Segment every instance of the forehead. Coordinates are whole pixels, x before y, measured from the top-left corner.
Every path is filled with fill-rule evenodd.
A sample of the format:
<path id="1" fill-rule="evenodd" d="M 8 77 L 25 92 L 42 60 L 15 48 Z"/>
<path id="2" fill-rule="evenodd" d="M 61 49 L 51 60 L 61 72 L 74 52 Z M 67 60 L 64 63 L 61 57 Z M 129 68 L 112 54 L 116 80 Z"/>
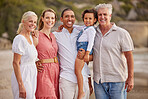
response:
<path id="1" fill-rule="evenodd" d="M 63 16 L 70 15 L 74 15 L 74 12 L 72 10 L 68 10 L 64 12 Z"/>
<path id="2" fill-rule="evenodd" d="M 28 16 L 27 20 L 37 20 L 37 17 L 33 15 L 32 16 Z"/>
<path id="3" fill-rule="evenodd" d="M 85 13 L 84 17 L 94 17 L 94 14 L 92 13 Z"/>
<path id="4" fill-rule="evenodd" d="M 54 16 L 56 15 L 52 12 L 48 12 L 50 11 L 46 12 L 45 11 L 45 16 Z"/>
<path id="5" fill-rule="evenodd" d="M 108 8 L 102 8 L 98 9 L 98 14 L 101 13 L 109 13 Z"/>

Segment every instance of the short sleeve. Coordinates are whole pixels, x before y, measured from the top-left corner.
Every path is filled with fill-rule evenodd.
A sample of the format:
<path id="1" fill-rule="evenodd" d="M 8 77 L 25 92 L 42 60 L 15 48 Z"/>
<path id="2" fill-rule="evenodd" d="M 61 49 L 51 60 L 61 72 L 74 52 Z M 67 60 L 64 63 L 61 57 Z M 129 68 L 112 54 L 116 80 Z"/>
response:
<path id="1" fill-rule="evenodd" d="M 24 38 L 22 36 L 18 35 L 14 38 L 12 46 L 12 52 L 17 53 L 21 55 L 24 55 L 25 53 L 25 48 L 26 48 L 25 44 L 26 46 Z"/>
<path id="2" fill-rule="evenodd" d="M 132 39 L 129 33 L 125 30 L 121 33 L 123 33 L 122 36 L 121 44 L 122 50 L 123 52 L 128 51 L 133 51 L 134 49 L 134 47 Z"/>

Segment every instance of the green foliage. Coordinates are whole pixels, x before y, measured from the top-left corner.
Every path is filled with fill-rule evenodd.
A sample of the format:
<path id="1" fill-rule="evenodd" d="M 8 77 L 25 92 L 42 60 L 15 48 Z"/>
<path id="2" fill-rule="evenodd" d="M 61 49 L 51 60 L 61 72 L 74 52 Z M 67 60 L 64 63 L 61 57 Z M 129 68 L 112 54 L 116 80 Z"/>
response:
<path id="1" fill-rule="evenodd" d="M 123 5 L 121 6 L 124 10 L 126 13 L 127 15 L 128 13 L 131 9 L 132 8 L 134 7 L 132 5 L 128 3 L 128 4 Z"/>
<path id="2" fill-rule="evenodd" d="M 108 3 L 114 0 L 91 0 L 95 3 L 94 4 L 107 3 Z"/>
<path id="3" fill-rule="evenodd" d="M 76 18 L 78 21 L 82 21 L 81 15 L 84 10 L 87 9 L 93 8 L 96 5 L 102 3 L 109 3 L 114 0 L 0 0 L 0 37 L 2 33 L 7 32 L 9 35 L 9 39 L 12 40 L 16 34 L 17 29 L 22 17 L 23 13 L 29 10 L 34 11 L 39 17 L 43 10 L 47 8 L 51 8 L 55 10 L 59 20 L 60 16 L 60 15 L 63 9 L 68 7 L 72 9 L 75 12 Z M 117 22 L 121 20 L 126 20 L 126 17 L 131 8 L 135 7 L 131 4 L 132 0 L 117 0 L 123 3 L 120 4 L 124 4 L 120 7 L 123 9 L 119 12 L 115 12 L 117 13 L 112 17 L 112 21 Z M 148 20 L 148 15 L 143 11 L 147 11 L 148 7 L 148 0 L 138 0 L 141 1 L 137 4 L 137 8 L 134 8 L 138 14 L 138 16 L 137 20 Z M 81 8 L 78 8 L 76 4 L 75 6 L 75 3 L 81 4 L 82 3 L 88 5 Z"/>
<path id="4" fill-rule="evenodd" d="M 119 0 L 117 1 L 121 1 L 125 3 L 126 4 L 131 2 L 131 0 Z"/>
<path id="5" fill-rule="evenodd" d="M 12 40 L 13 40 L 13 39 L 16 34 L 17 29 L 22 17 L 23 13 L 29 10 L 34 11 L 36 14 L 37 12 L 37 16 L 38 14 L 39 16 L 42 10 L 45 6 L 41 0 L 2 0 L 2 2 L 0 4 L 0 35 L 2 35 L 2 33 L 7 32 L 9 35 L 9 39 Z M 39 5 L 41 6 L 38 6 Z"/>

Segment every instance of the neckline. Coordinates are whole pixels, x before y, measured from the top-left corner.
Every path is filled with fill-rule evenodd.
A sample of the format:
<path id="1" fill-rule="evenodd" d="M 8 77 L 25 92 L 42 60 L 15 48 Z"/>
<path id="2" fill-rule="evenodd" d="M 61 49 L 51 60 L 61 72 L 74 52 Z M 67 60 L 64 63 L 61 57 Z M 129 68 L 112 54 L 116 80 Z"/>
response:
<path id="1" fill-rule="evenodd" d="M 31 44 L 28 41 L 25 36 L 21 34 L 18 34 L 21 35 L 27 42 L 29 45 L 33 45 L 33 42 L 32 42 L 31 37 L 30 37 L 30 40 L 31 40 Z M 31 35 L 30 36 L 31 36 Z"/>
<path id="2" fill-rule="evenodd" d="M 52 35 L 50 31 L 49 37 L 50 35 L 50 39 L 47 35 L 48 34 L 44 34 L 46 33 L 40 31 L 40 33 L 41 33 L 45 36 L 52 42 L 52 38 L 51 34 Z"/>

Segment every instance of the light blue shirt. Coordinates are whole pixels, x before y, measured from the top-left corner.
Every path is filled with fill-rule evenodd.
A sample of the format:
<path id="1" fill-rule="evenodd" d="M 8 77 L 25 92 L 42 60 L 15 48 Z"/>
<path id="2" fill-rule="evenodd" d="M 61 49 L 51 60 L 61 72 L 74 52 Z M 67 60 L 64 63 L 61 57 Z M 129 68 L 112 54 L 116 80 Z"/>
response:
<path id="1" fill-rule="evenodd" d="M 78 34 L 80 31 L 74 28 L 72 32 L 73 33 L 68 33 L 70 32 L 66 29 L 64 28 L 63 27 L 62 32 L 53 32 L 54 36 L 55 35 L 58 46 L 58 54 L 60 66 L 60 77 L 61 77 L 74 83 L 77 83 L 77 79 L 75 73 L 75 61 L 77 54 L 77 50 L 75 49 L 77 49 L 76 45 L 76 41 Z M 88 79 L 89 70 L 87 64 L 85 64 L 83 69 L 82 70 L 83 79 L 86 80 Z"/>

